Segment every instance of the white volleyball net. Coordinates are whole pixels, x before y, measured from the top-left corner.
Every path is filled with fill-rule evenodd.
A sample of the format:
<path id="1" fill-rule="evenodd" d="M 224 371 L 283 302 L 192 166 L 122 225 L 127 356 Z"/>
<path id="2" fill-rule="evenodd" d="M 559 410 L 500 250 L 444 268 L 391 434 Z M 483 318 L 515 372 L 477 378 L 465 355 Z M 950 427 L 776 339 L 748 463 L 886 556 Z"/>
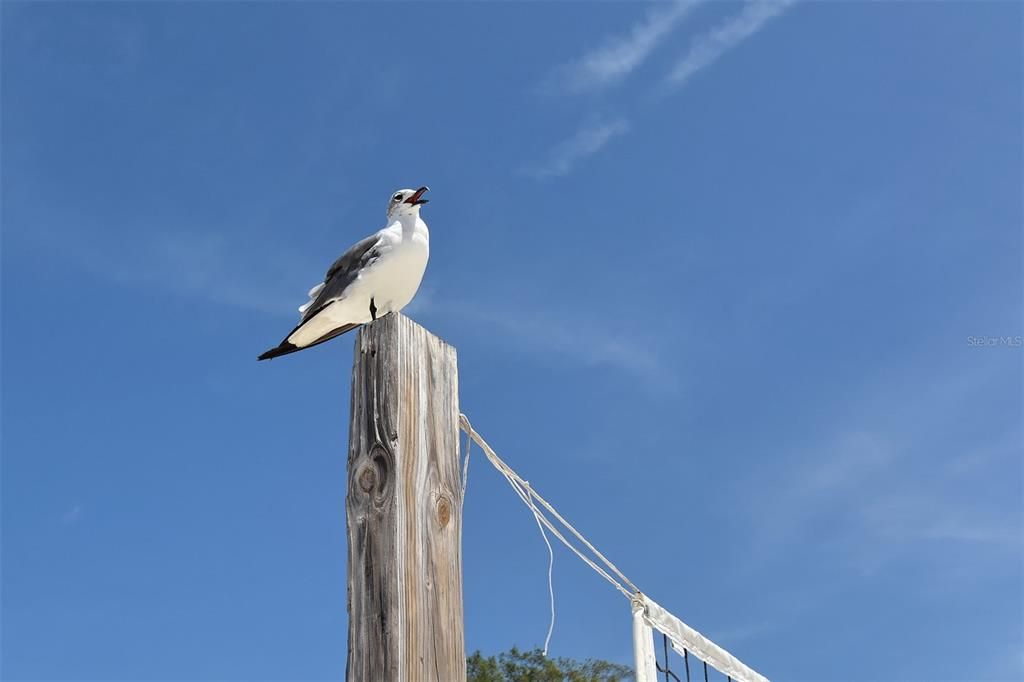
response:
<path id="1" fill-rule="evenodd" d="M 631 604 L 633 617 L 634 661 L 637 682 L 657 682 L 660 675 L 677 682 L 700 680 L 709 681 L 709 671 L 715 671 L 729 682 L 768 682 L 765 677 L 743 663 L 736 657 L 685 623 L 644 594 L 615 566 L 523 479 L 500 458 L 478 432 L 474 430 L 468 418 L 464 414 L 460 416 L 460 427 L 468 435 L 463 465 L 463 500 L 465 496 L 471 443 L 476 442 L 491 463 L 504 477 L 535 518 L 553 559 L 548 531 L 626 597 Z M 659 663 L 655 645 L 655 633 L 660 635 L 664 659 Z M 554 595 L 551 591 L 552 627 L 554 620 Z M 675 662 L 669 658 L 669 648 L 677 655 Z M 545 655 L 551 634 L 550 628 L 544 648 Z M 549 590 L 551 585 L 549 563 Z"/>

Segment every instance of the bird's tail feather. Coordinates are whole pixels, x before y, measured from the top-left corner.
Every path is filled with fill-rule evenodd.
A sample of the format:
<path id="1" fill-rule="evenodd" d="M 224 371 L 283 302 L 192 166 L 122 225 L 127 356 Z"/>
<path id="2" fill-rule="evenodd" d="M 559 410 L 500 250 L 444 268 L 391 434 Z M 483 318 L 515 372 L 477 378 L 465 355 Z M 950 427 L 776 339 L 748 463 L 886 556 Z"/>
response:
<path id="1" fill-rule="evenodd" d="M 303 349 L 285 341 L 278 346 L 270 349 L 258 356 L 258 361 L 266 360 L 302 350 Z"/>
<path id="2" fill-rule="evenodd" d="M 259 361 L 265 360 L 285 355 L 318 345 L 347 332 L 359 326 L 359 324 L 346 324 L 325 334 L 311 343 L 303 346 L 297 346 L 287 341 L 287 338 L 277 346 L 266 351 L 258 357 Z M 294 331 L 294 330 L 289 334 L 289 338 Z"/>

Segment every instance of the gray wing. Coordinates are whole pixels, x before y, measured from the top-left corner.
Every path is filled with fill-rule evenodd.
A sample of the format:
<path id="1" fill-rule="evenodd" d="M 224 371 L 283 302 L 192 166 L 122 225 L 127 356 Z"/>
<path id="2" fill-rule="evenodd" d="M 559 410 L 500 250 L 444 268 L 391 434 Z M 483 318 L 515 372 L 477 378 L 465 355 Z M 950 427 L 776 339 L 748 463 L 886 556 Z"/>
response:
<path id="1" fill-rule="evenodd" d="M 382 250 L 381 235 L 378 233 L 365 238 L 353 246 L 335 261 L 328 270 L 325 277 L 323 286 L 315 298 L 302 315 L 300 325 L 314 316 L 328 304 L 342 297 L 345 291 L 358 276 L 359 272 L 373 263 L 380 257 Z"/>

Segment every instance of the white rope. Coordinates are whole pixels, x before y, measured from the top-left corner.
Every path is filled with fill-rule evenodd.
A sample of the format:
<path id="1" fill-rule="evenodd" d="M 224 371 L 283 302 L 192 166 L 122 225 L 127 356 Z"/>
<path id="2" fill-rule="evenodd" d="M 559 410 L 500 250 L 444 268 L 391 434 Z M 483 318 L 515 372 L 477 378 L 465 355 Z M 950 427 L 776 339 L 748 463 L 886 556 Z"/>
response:
<path id="1" fill-rule="evenodd" d="M 533 511 L 539 529 L 549 552 L 548 582 L 550 602 L 550 612 L 551 616 L 549 626 L 545 640 L 542 655 L 546 657 L 548 652 L 550 642 L 553 632 L 556 614 L 555 609 L 555 600 L 553 586 L 553 549 L 539 517 L 539 513 L 532 501 L 532 490 L 527 482 L 527 490 L 529 497 L 530 505 Z"/>
<path id="2" fill-rule="evenodd" d="M 742 682 L 766 682 L 765 678 L 742 664 L 734 657 L 652 602 L 614 565 L 522 478 L 503 461 L 473 427 L 465 414 L 460 414 L 460 426 L 468 435 L 466 454 L 464 461 L 462 489 L 464 497 L 468 475 L 468 461 L 471 441 L 475 441 L 482 449 L 490 462 L 505 478 L 516 493 L 533 514 L 549 551 L 549 591 L 551 603 L 551 621 L 544 647 L 546 657 L 554 625 L 555 615 L 553 584 L 553 550 L 544 529 L 548 530 L 582 560 L 629 599 L 636 609 L 638 605 L 644 612 L 643 620 L 669 636 L 674 645 L 683 646 L 695 654 L 704 654 L 698 657 L 725 674 L 732 673 L 732 679 Z M 587 548 L 605 567 L 600 566 L 568 540 L 548 517 L 537 507 L 534 500 L 540 503 L 555 519 Z M 623 581 L 616 580 L 612 573 Z"/>
<path id="3" fill-rule="evenodd" d="M 463 461 L 462 473 L 461 490 L 460 507 L 464 507 L 466 492 L 468 485 L 468 471 L 472 439 L 471 434 L 467 432 L 466 446 Z"/>
<path id="4" fill-rule="evenodd" d="M 463 413 L 460 417 L 460 425 L 482 449 L 492 464 L 503 475 L 520 498 L 535 513 L 535 518 L 552 532 L 559 540 L 582 560 L 628 598 L 632 599 L 633 593 L 640 591 L 618 569 L 569 523 L 540 495 L 531 489 L 531 493 L 525 492 L 530 485 L 503 461 L 473 427 Z M 621 578 L 633 591 L 626 588 L 593 560 L 582 552 L 562 534 L 550 519 L 533 504 L 531 497 L 535 499 L 588 548 L 613 572 Z"/>
<path id="5" fill-rule="evenodd" d="M 498 466 L 499 472 L 503 474 L 512 487 L 531 510 L 549 552 L 548 581 L 551 617 L 543 648 L 543 656 L 547 656 L 552 635 L 556 616 L 554 591 L 553 586 L 553 562 L 554 558 L 553 549 L 545 531 L 545 525 L 551 525 L 536 506 L 533 501 L 535 494 L 527 481 L 522 481 L 507 465 L 503 468 Z M 468 475 L 469 455 L 474 432 L 467 417 L 463 413 L 460 417 L 460 424 L 467 435 L 466 449 L 463 466 L 462 489 L 463 495 L 462 499 L 464 504 Z M 489 447 L 484 450 L 487 453 Z M 510 473 L 515 479 L 510 477 Z"/>
<path id="6" fill-rule="evenodd" d="M 609 560 L 599 551 L 574 527 L 565 519 L 542 497 L 534 492 L 536 499 L 566 528 L 629 587 L 631 591 L 626 591 L 617 581 L 613 581 L 628 598 L 632 598 L 632 593 L 639 592 L 638 588 Z M 526 482 L 503 461 L 494 452 L 471 426 L 466 418 L 466 424 L 470 430 L 470 434 L 484 450 L 493 464 L 506 474 L 506 478 L 511 477 L 528 486 Z M 593 567 L 598 568 L 583 555 L 571 544 L 559 535 L 563 542 L 579 556 Z M 605 577 L 610 579 L 606 572 L 600 571 Z"/>

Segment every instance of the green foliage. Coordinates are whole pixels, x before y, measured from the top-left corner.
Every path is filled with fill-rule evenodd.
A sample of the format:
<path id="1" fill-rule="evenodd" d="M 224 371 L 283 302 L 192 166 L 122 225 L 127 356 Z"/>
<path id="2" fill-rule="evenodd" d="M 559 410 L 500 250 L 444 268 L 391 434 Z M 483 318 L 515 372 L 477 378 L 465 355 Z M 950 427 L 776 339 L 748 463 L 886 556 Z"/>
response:
<path id="1" fill-rule="evenodd" d="M 467 659 L 468 669 L 467 682 L 624 682 L 635 679 L 632 669 L 623 665 L 595 659 L 580 661 L 563 658 L 550 658 L 543 656 L 541 650 L 524 651 L 514 648 L 497 656 L 484 657 L 478 650 Z"/>

